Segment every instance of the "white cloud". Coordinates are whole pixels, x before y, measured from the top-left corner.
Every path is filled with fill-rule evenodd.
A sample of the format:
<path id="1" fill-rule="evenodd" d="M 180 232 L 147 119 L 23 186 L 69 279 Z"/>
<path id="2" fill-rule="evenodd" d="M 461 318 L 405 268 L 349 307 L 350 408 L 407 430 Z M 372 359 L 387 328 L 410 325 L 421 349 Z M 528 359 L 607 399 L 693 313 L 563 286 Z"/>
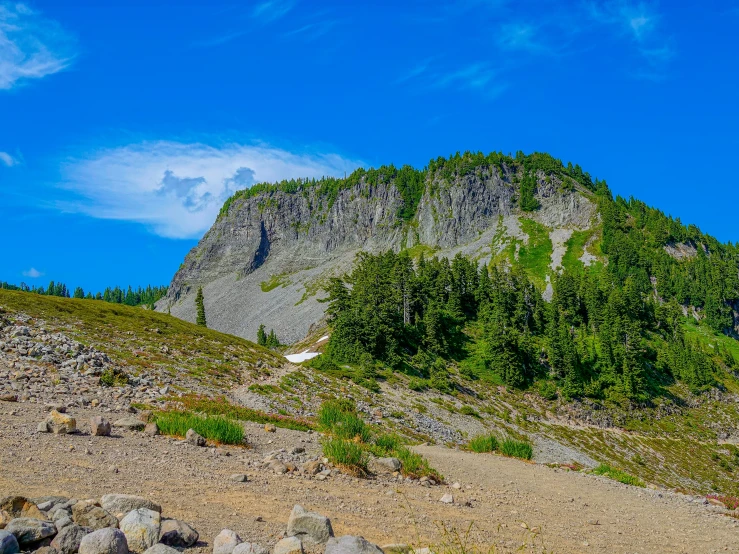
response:
<path id="1" fill-rule="evenodd" d="M 173 238 L 199 237 L 213 223 L 225 199 L 236 191 L 258 182 L 272 182 L 299 177 L 318 178 L 325 175 L 340 176 L 362 164 L 334 154 L 298 154 L 266 145 L 231 144 L 219 147 L 198 143 L 159 141 L 131 145 L 99 151 L 86 159 L 73 161 L 65 167 L 66 177 L 65 187 L 79 194 L 81 200 L 60 205 L 63 209 L 83 212 L 93 217 L 138 222 L 146 225 L 157 235 Z"/>
<path id="2" fill-rule="evenodd" d="M 294 2 L 287 0 L 266 0 L 255 5 L 252 11 L 252 16 L 265 22 L 271 22 L 281 18 L 294 8 Z"/>
<path id="3" fill-rule="evenodd" d="M 44 275 L 43 273 L 32 267 L 30 269 L 22 272 L 23 276 L 31 278 L 38 278 Z"/>
<path id="4" fill-rule="evenodd" d="M 1 2 L 0 7 L 0 89 L 10 89 L 30 79 L 37 79 L 66 69 L 71 63 L 74 56 L 72 52 L 73 39 L 55 22 L 44 18 L 37 12 L 20 3 Z"/>
<path id="5" fill-rule="evenodd" d="M 537 30 L 534 26 L 523 23 L 509 23 L 502 25 L 497 40 L 499 47 L 504 50 L 511 51 L 519 50 L 537 53 L 547 51 L 546 47 L 540 43 L 537 34 Z"/>
<path id="6" fill-rule="evenodd" d="M 0 162 L 8 167 L 12 167 L 20 162 L 6 152 L 0 151 Z"/>

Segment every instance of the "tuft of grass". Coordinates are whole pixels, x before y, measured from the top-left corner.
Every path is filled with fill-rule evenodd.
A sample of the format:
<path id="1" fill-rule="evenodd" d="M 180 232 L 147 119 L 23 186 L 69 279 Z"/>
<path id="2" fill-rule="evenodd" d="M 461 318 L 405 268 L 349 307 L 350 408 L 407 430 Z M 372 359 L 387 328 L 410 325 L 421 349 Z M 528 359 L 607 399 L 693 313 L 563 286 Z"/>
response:
<path id="1" fill-rule="evenodd" d="M 100 385 L 108 387 L 121 387 L 127 385 L 129 381 L 128 375 L 121 368 L 108 368 L 100 375 Z"/>
<path id="2" fill-rule="evenodd" d="M 402 474 L 414 478 L 418 478 L 426 476 L 434 478 L 438 482 L 444 482 L 444 476 L 430 466 L 427 459 L 402 445 L 393 452 L 394 456 L 398 458 L 402 464 Z"/>
<path id="3" fill-rule="evenodd" d="M 213 397 L 208 397 L 200 395 L 190 394 L 174 400 L 189 411 L 221 416 L 240 421 L 248 421 L 263 424 L 271 423 L 277 427 L 300 431 L 314 430 L 316 426 L 312 421 L 281 415 L 272 414 L 232 404 L 223 396 Z"/>
<path id="4" fill-rule="evenodd" d="M 271 291 L 280 286 L 284 287 L 290 284 L 287 274 L 281 274 L 279 275 L 272 275 L 269 281 L 264 281 L 260 283 L 260 287 L 262 291 L 266 293 Z"/>
<path id="5" fill-rule="evenodd" d="M 516 439 L 506 438 L 500 445 L 500 452 L 505 455 L 510 457 L 514 457 L 526 460 L 531 460 L 533 456 L 533 448 L 530 442 L 515 440 Z"/>
<path id="6" fill-rule="evenodd" d="M 155 421 L 159 430 L 162 434 L 180 437 L 184 437 L 189 429 L 192 429 L 205 438 L 212 441 L 223 444 L 242 444 L 244 440 L 244 432 L 242 426 L 221 416 L 201 416 L 186 411 L 172 410 L 157 413 Z"/>
<path id="7" fill-rule="evenodd" d="M 329 433 L 338 438 L 358 440 L 365 443 L 369 442 L 371 435 L 370 429 L 367 425 L 356 413 L 354 406 L 349 402 L 337 399 L 324 402 L 319 409 L 318 418 L 319 425 L 325 432 Z"/>
<path id="8" fill-rule="evenodd" d="M 613 468 L 606 464 L 601 464 L 592 470 L 592 473 L 596 475 L 601 475 L 625 484 L 642 487 L 646 484 L 638 478 L 618 469 Z"/>
<path id="9" fill-rule="evenodd" d="M 467 447 L 474 452 L 481 453 L 493 452 L 498 450 L 499 446 L 499 441 L 494 435 L 490 434 L 486 435 L 482 435 L 475 437 L 469 441 Z"/>
<path id="10" fill-rule="evenodd" d="M 369 454 L 363 446 L 353 441 L 342 438 L 333 437 L 324 441 L 322 445 L 323 454 L 329 461 L 356 476 L 365 476 L 369 473 L 368 468 Z"/>
<path id="11" fill-rule="evenodd" d="M 480 418 L 480 414 L 472 407 L 468 405 L 464 405 L 459 409 L 459 413 L 463 415 L 471 416 L 479 419 Z"/>
<path id="12" fill-rule="evenodd" d="M 399 436 L 392 434 L 381 434 L 374 438 L 374 444 L 378 451 L 384 456 L 388 456 L 402 446 L 402 442 Z"/>

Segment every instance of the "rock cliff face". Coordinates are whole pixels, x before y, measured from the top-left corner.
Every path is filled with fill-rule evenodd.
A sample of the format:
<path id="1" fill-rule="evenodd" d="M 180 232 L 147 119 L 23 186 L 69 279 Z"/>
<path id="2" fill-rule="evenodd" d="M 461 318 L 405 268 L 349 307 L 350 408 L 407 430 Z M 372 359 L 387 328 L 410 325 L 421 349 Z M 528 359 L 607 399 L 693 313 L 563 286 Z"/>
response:
<path id="1" fill-rule="evenodd" d="M 563 236 L 562 230 L 587 230 L 596 217 L 596 208 L 587 190 L 563 190 L 559 180 L 539 174 L 535 195 L 542 205 L 536 212 L 522 213 L 518 208 L 519 187 L 516 174 L 510 168 L 480 167 L 474 173 L 448 181 L 440 177 L 428 178 L 414 217 L 408 222 L 398 215 L 403 205 L 403 196 L 393 182 L 370 184 L 364 178 L 353 186 L 339 191 L 333 199 L 314 186 L 306 186 L 295 192 L 272 190 L 236 199 L 188 255 L 172 280 L 167 296 L 157 304 L 158 309 L 191 321 L 195 319 L 194 297 L 198 287 L 203 287 L 209 327 L 254 340 L 260 323 L 275 329 L 282 342 L 294 342 L 304 337 L 312 324 L 321 320 L 325 305 L 317 301 L 328 278 L 349 271 L 357 252 L 409 249 L 413 252 L 449 256 L 462 252 L 486 262 L 503 248 L 500 235 L 526 243 L 528 237 L 521 230 L 518 219 L 522 216 L 536 220 L 557 236 Z"/>

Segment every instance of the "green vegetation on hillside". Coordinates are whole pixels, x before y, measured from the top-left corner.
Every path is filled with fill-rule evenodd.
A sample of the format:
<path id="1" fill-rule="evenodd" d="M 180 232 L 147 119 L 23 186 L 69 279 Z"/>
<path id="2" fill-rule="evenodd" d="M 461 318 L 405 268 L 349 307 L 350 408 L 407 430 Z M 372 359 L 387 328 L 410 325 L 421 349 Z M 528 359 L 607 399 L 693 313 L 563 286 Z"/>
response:
<path id="1" fill-rule="evenodd" d="M 5 282 L 0 282 L 0 289 L 28 292 L 43 295 L 69 298 L 102 300 L 106 302 L 135 306 L 144 305 L 152 307 L 155 302 L 166 295 L 168 287 L 164 286 L 159 287 L 149 285 L 145 288 L 139 287 L 135 290 L 129 285 L 126 290 L 117 286 L 113 288 L 108 287 L 101 293 L 85 292 L 81 287 L 77 287 L 73 290 L 64 283 L 51 281 L 47 287 L 32 287 L 24 283 L 16 285 Z"/>

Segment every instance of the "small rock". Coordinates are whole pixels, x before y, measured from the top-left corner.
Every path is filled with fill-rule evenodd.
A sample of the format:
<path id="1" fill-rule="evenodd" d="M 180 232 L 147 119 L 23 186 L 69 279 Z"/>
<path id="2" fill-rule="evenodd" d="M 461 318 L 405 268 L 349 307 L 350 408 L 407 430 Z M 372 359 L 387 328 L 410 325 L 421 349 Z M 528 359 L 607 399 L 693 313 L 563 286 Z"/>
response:
<path id="1" fill-rule="evenodd" d="M 144 430 L 146 423 L 135 417 L 127 417 L 119 420 L 113 423 L 113 427 L 123 428 L 124 429 L 136 431 Z"/>
<path id="2" fill-rule="evenodd" d="M 138 554 L 141 554 L 158 542 L 160 533 L 161 518 L 159 512 L 145 508 L 138 508 L 127 514 L 120 522 L 120 528 L 126 537 L 129 550 Z"/>
<path id="3" fill-rule="evenodd" d="M 309 475 L 316 475 L 321 471 L 322 467 L 322 462 L 315 460 L 317 461 L 310 461 L 303 464 L 302 467 L 303 472 Z"/>
<path id="4" fill-rule="evenodd" d="M 273 548 L 273 554 L 303 554 L 303 547 L 301 541 L 296 537 L 288 537 L 279 541 Z"/>
<path id="5" fill-rule="evenodd" d="M 325 554 L 381 554 L 384 552 L 376 545 L 371 543 L 362 537 L 346 535 L 338 538 L 331 538 L 326 545 Z"/>
<path id="6" fill-rule="evenodd" d="M 443 495 L 439 501 L 442 503 L 449 504 L 453 504 L 454 502 L 453 496 L 448 493 Z"/>
<path id="7" fill-rule="evenodd" d="M 230 480 L 236 482 L 247 482 L 248 480 L 248 476 L 244 474 L 234 474 L 230 476 Z"/>
<path id="8" fill-rule="evenodd" d="M 276 432 L 276 426 L 272 424 L 265 424 L 264 428 L 265 432 L 274 433 Z"/>
<path id="9" fill-rule="evenodd" d="M 18 402 L 18 397 L 16 394 L 10 393 L 2 393 L 4 394 L 0 394 L 0 401 L 5 402 L 14 403 Z"/>
<path id="10" fill-rule="evenodd" d="M 110 436 L 111 432 L 111 425 L 109 421 L 101 416 L 94 416 L 90 418 L 91 435 L 96 436 Z"/>
<path id="11" fill-rule="evenodd" d="M 195 446 L 202 447 L 206 446 L 206 440 L 200 435 L 195 431 L 193 429 L 189 429 L 186 434 L 185 440 L 186 442 Z"/>
<path id="12" fill-rule="evenodd" d="M 37 432 L 42 433 L 47 433 L 50 431 L 49 428 L 47 421 L 43 421 L 38 423 L 37 428 Z"/>
<path id="13" fill-rule="evenodd" d="M 213 554 L 232 554 L 236 546 L 242 542 L 241 538 L 233 531 L 228 529 L 223 529 L 213 541 Z"/>
<path id="14" fill-rule="evenodd" d="M 143 553 L 146 554 L 180 554 L 179 551 L 169 546 L 159 543 L 152 546 Z"/>
<path id="15" fill-rule="evenodd" d="M 160 435 L 159 434 L 159 430 L 157 424 L 154 422 L 150 422 L 145 425 L 144 431 L 147 435 L 154 436 Z"/>
<path id="16" fill-rule="evenodd" d="M 455 482 L 455 483 L 451 485 L 452 488 L 457 490 L 461 489 L 461 484 L 459 482 Z"/>
<path id="17" fill-rule="evenodd" d="M 164 519 L 161 523 L 159 541 L 166 545 L 174 547 L 188 547 L 197 543 L 199 536 L 198 532 L 185 522 L 174 519 Z"/>
<path id="18" fill-rule="evenodd" d="M 0 554 L 17 554 L 20 552 L 20 548 L 18 542 L 14 534 L 4 530 L 0 530 Z"/>
<path id="19" fill-rule="evenodd" d="M 93 532 L 85 536 L 81 541 L 79 549 L 79 554 L 129 554 L 126 537 L 120 530 L 111 528 L 105 528 Z"/>

